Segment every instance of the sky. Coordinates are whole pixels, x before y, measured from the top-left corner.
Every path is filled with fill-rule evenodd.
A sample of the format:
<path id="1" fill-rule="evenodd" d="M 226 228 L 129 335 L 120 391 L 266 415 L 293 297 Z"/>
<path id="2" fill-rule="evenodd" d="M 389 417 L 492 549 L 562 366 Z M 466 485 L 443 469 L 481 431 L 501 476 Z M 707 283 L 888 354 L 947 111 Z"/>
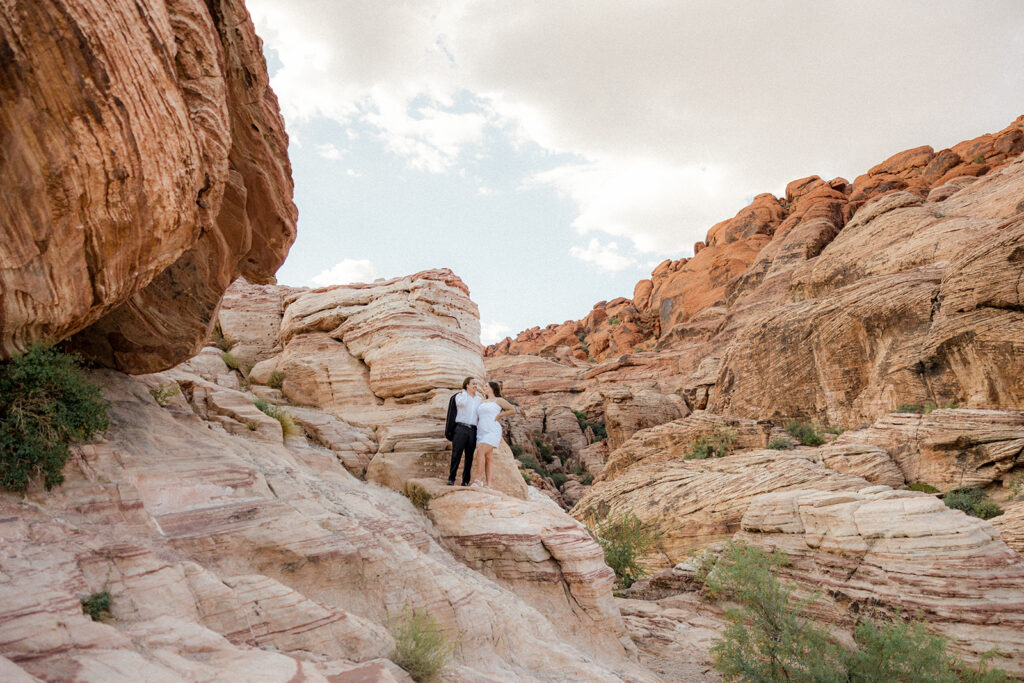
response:
<path id="1" fill-rule="evenodd" d="M 711 225 L 732 216 L 760 192 L 782 193 L 787 181 L 811 175 L 852 179 L 896 152 L 928 143 L 937 150 L 1006 126 L 1024 110 L 1024 5 L 1021 0 L 802 2 L 639 0 L 534 1 L 248 0 L 286 123 L 299 217 L 298 237 L 277 277 L 281 284 L 308 286 L 367 282 L 445 266 L 464 279 L 480 309 L 483 344 L 527 328 L 584 317 L 597 301 L 632 295 L 634 285 L 663 260 L 688 256 Z"/>

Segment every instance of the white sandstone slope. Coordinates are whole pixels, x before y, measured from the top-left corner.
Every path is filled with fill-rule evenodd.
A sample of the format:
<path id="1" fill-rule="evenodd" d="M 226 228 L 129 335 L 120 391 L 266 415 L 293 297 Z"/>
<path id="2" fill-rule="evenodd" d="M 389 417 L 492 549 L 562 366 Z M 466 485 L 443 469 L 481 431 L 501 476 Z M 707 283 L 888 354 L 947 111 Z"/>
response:
<path id="1" fill-rule="evenodd" d="M 551 505 L 530 501 L 506 447 L 506 493 L 444 488 L 421 512 L 397 491 L 353 476 L 381 457 L 406 457 L 406 472 L 429 475 L 427 439 L 439 439 L 449 385 L 482 368 L 479 345 L 467 345 L 477 324 L 465 292 L 444 298 L 458 278 L 436 271 L 368 288 L 355 303 L 336 289 L 279 298 L 290 307 L 275 313 L 274 295 L 245 299 L 261 310 L 259 324 L 223 309 L 220 324 L 253 359 L 280 361 L 277 338 L 259 329 L 310 296 L 331 303 L 307 306 L 303 325 L 289 327 L 284 348 L 307 334 L 352 341 L 375 397 L 356 411 L 372 424 L 343 420 L 349 405 L 338 397 L 331 411 L 286 405 L 308 436 L 284 437 L 280 423 L 255 408 L 254 397 L 211 348 L 172 371 L 134 378 L 111 371 L 92 371 L 111 404 L 111 428 L 99 441 L 75 448 L 61 487 L 0 496 L 0 671 L 48 680 L 334 680 L 408 680 L 387 660 L 392 648 L 387 618 L 405 607 L 426 608 L 457 644 L 445 681 L 657 681 L 640 665 L 611 596 L 611 577 L 599 549 L 578 523 Z M 95 623 L 82 613 L 80 598 L 104 589 L 113 596 L 110 620 Z M 420 348 L 419 380 L 395 378 L 386 368 L 413 372 L 413 348 Z M 149 390 L 159 387 L 180 390 L 161 407 Z M 253 384 L 254 391 L 284 402 L 274 389 Z M 311 358 L 321 368 L 332 367 L 330 352 Z M 465 309 L 469 323 L 439 313 Z M 434 381 L 441 390 L 408 395 Z M 312 317 L 335 320 L 315 331 Z M 409 478 L 394 476 L 388 483 L 402 489 Z M 402 441 L 403 415 L 413 424 Z M 326 372 L 308 375 L 312 384 Z M 436 480 L 416 479 L 431 488 Z"/>

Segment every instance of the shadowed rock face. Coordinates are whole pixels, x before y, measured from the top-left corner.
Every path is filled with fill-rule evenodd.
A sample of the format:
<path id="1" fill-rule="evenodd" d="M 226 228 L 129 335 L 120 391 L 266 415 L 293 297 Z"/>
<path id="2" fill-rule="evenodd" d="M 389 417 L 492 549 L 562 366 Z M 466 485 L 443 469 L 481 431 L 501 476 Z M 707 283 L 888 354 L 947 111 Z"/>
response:
<path id="1" fill-rule="evenodd" d="M 37 339 L 74 337 L 71 343 L 96 362 L 133 373 L 165 369 L 195 354 L 207 337 L 222 293 L 240 273 L 255 283 L 270 280 L 294 240 L 296 217 L 284 127 L 249 16 L 241 0 L 115 0 L 101 2 L 12 2 L 0 7 L 0 185 L 0 213 L 6 217 L 0 229 L 0 359 L 20 352 Z"/>
<path id="2" fill-rule="evenodd" d="M 690 409 L 753 418 L 812 418 L 846 426 L 869 422 L 906 402 L 1005 410 L 1024 408 L 1024 309 L 1020 284 L 1024 269 L 1024 121 L 1023 116 L 1005 129 L 936 153 L 927 146 L 896 155 L 851 182 L 810 177 L 791 182 L 782 198 L 762 194 L 733 218 L 713 226 L 693 257 L 664 262 L 635 287 L 634 298 L 598 303 L 584 320 L 528 330 L 487 349 L 489 370 L 504 375 L 510 389 L 537 395 L 532 404 L 582 406 L 566 397 L 617 383 L 656 382 L 660 391 L 683 395 Z M 545 366 L 561 365 L 561 370 L 544 376 Z M 546 363 L 526 361 L 536 355 L 550 360 Z"/>

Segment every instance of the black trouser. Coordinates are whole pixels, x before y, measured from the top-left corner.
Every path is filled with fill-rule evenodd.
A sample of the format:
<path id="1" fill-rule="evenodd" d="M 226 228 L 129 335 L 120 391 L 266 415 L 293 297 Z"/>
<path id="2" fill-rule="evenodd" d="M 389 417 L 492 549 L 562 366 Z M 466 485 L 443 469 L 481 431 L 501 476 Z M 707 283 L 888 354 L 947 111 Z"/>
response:
<path id="1" fill-rule="evenodd" d="M 463 453 L 465 453 L 465 462 L 462 479 L 462 486 L 469 486 L 473 459 L 476 443 L 476 428 L 457 423 L 452 443 L 452 454 L 448 482 L 454 482 Z"/>

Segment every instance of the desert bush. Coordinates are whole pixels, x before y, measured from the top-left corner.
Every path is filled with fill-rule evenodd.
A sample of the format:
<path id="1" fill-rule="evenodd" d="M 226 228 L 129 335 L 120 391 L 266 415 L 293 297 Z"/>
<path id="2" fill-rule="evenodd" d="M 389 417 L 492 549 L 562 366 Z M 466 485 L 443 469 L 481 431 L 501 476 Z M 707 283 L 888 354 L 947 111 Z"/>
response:
<path id="1" fill-rule="evenodd" d="M 24 491 L 33 477 L 41 476 L 46 490 L 63 482 L 62 472 L 72 442 L 86 440 L 109 427 L 108 404 L 102 397 L 99 387 L 86 379 L 81 370 L 81 360 L 77 355 L 65 353 L 39 343 L 25 353 L 0 364 L 0 485 L 14 491 Z"/>
<path id="2" fill-rule="evenodd" d="M 587 473 L 587 469 L 583 463 L 578 463 L 571 471 L 571 473 L 578 476 L 582 476 Z"/>
<path id="3" fill-rule="evenodd" d="M 797 440 L 801 444 L 807 446 L 817 446 L 824 443 L 824 439 L 813 424 L 801 422 L 797 420 L 792 420 L 785 426 L 785 431 Z"/>
<path id="4" fill-rule="evenodd" d="M 389 615 L 388 622 L 389 630 L 395 642 L 395 649 L 391 658 L 393 662 L 405 670 L 417 683 L 435 680 L 445 668 L 451 658 L 454 649 L 449 639 L 439 624 L 425 609 L 411 609 L 406 605 L 398 615 Z"/>
<path id="5" fill-rule="evenodd" d="M 894 413 L 913 413 L 920 414 L 932 412 L 936 407 L 934 403 L 928 402 L 924 404 L 915 403 L 911 404 L 902 404 L 892 411 Z"/>
<path id="6" fill-rule="evenodd" d="M 568 479 L 567 475 L 560 473 L 552 473 L 550 476 L 556 488 L 560 489 L 562 486 Z"/>
<path id="7" fill-rule="evenodd" d="M 236 356 L 228 350 L 223 352 L 222 350 L 221 357 L 225 364 L 232 370 L 239 370 L 240 366 L 240 363 Z"/>
<path id="8" fill-rule="evenodd" d="M 696 440 L 684 459 L 705 459 L 711 457 L 724 457 L 731 451 L 735 438 L 735 433 L 726 428 L 716 427 L 712 434 L 703 436 Z"/>
<path id="9" fill-rule="evenodd" d="M 823 432 L 828 434 L 839 435 L 845 432 L 847 430 L 843 427 L 838 425 L 831 425 L 824 428 Z"/>
<path id="10" fill-rule="evenodd" d="M 604 552 L 605 561 L 616 574 L 618 587 L 627 588 L 649 572 L 641 562 L 641 558 L 655 547 L 661 536 L 654 527 L 641 521 L 635 514 L 630 513 L 615 518 L 607 518 L 596 523 L 596 529 L 588 526 L 588 530 Z"/>
<path id="11" fill-rule="evenodd" d="M 433 497 L 427 490 L 420 486 L 411 484 L 407 482 L 405 486 L 405 493 L 411 504 L 420 509 L 425 511 L 428 507 L 429 502 Z"/>
<path id="12" fill-rule="evenodd" d="M 863 621 L 854 630 L 854 648 L 845 648 L 830 638 L 827 633 L 806 618 L 806 610 L 814 597 L 799 601 L 792 597 L 792 590 L 779 582 L 774 571 L 788 564 L 787 556 L 778 552 L 768 553 L 741 543 L 730 542 L 716 562 L 703 572 L 705 588 L 711 597 L 727 599 L 737 605 L 727 610 L 726 616 L 730 624 L 712 650 L 716 667 L 726 681 L 936 681 L 941 682 L 976 681 L 990 683 L 1009 680 L 1005 672 L 990 669 L 985 661 L 978 667 L 966 666 L 948 653 L 946 640 L 928 632 L 921 623 L 906 623 L 898 617 L 892 622 Z"/>
<path id="13" fill-rule="evenodd" d="M 928 493 L 935 493 L 939 492 L 939 489 L 926 483 L 922 482 L 916 482 L 907 486 L 908 490 L 917 491 Z"/>
<path id="14" fill-rule="evenodd" d="M 283 385 L 283 381 L 285 380 L 285 374 L 275 369 L 270 375 L 267 382 L 267 386 L 277 389 L 281 389 Z"/>
<path id="15" fill-rule="evenodd" d="M 1003 514 L 1003 509 L 993 500 L 985 498 L 974 505 L 970 514 L 984 520 L 988 520 Z"/>
<path id="16" fill-rule="evenodd" d="M 105 588 L 103 591 L 95 592 L 80 600 L 83 613 L 89 616 L 94 621 L 100 621 L 105 617 L 110 615 L 109 611 L 112 603 L 112 596 Z"/>
<path id="17" fill-rule="evenodd" d="M 982 165 L 980 164 L 985 164 L 985 158 L 983 154 L 979 153 L 972 159 L 972 163 Z"/>
<path id="18" fill-rule="evenodd" d="M 167 384 L 161 384 L 155 387 L 149 388 L 149 392 L 159 406 L 163 407 L 169 405 L 171 398 L 179 394 L 180 390 L 177 384 L 172 382 Z"/>
<path id="19" fill-rule="evenodd" d="M 766 553 L 757 548 L 740 543 L 730 542 L 705 577 L 705 588 L 711 597 L 725 599 L 737 604 L 727 610 L 726 615 L 729 625 L 711 650 L 717 668 L 725 680 L 791 681 L 843 680 L 841 651 L 831 643 L 826 633 L 804 617 L 809 600 L 799 601 L 792 598 L 792 589 L 781 584 L 773 573 L 777 568 L 788 564 L 788 558 L 781 552 Z"/>
<path id="20" fill-rule="evenodd" d="M 593 484 L 594 478 L 591 472 L 585 472 L 582 476 L 580 483 L 585 486 L 590 486 Z"/>
<path id="21" fill-rule="evenodd" d="M 983 519 L 990 519 L 1000 515 L 1004 512 L 999 505 L 988 498 L 982 490 L 975 487 L 957 489 L 944 494 L 943 500 L 947 507 L 964 511 L 968 514 Z"/>
<path id="22" fill-rule="evenodd" d="M 279 406 L 272 404 L 261 398 L 256 398 L 253 403 L 261 412 L 277 420 L 281 424 L 282 430 L 284 436 L 298 436 L 303 433 L 290 414 L 282 410 Z"/>
<path id="23" fill-rule="evenodd" d="M 526 468 L 532 470 L 542 477 L 547 477 L 551 474 L 537 461 L 535 457 L 530 454 L 525 453 L 517 458 L 521 465 Z"/>
<path id="24" fill-rule="evenodd" d="M 775 450 L 786 450 L 794 448 L 792 442 L 788 439 L 779 437 L 773 439 L 768 443 L 767 448 Z"/>
<path id="25" fill-rule="evenodd" d="M 215 325 L 211 334 L 211 340 L 217 348 L 224 352 L 228 352 L 237 342 L 232 338 L 224 335 L 219 325 L 220 324 Z"/>
<path id="26" fill-rule="evenodd" d="M 510 447 L 512 453 L 514 457 L 518 457 L 524 453 L 524 448 L 520 445 L 516 444 L 512 444 Z"/>
<path id="27" fill-rule="evenodd" d="M 590 420 L 586 412 L 578 410 L 572 410 L 577 419 L 579 425 L 582 432 L 586 433 L 587 427 L 591 428 L 597 441 L 602 441 L 607 439 L 607 430 L 605 425 L 600 422 Z"/>
<path id="28" fill-rule="evenodd" d="M 539 437 L 535 437 L 534 442 L 539 451 L 541 458 L 545 463 L 549 463 L 553 462 L 553 451 L 551 446 Z"/>

